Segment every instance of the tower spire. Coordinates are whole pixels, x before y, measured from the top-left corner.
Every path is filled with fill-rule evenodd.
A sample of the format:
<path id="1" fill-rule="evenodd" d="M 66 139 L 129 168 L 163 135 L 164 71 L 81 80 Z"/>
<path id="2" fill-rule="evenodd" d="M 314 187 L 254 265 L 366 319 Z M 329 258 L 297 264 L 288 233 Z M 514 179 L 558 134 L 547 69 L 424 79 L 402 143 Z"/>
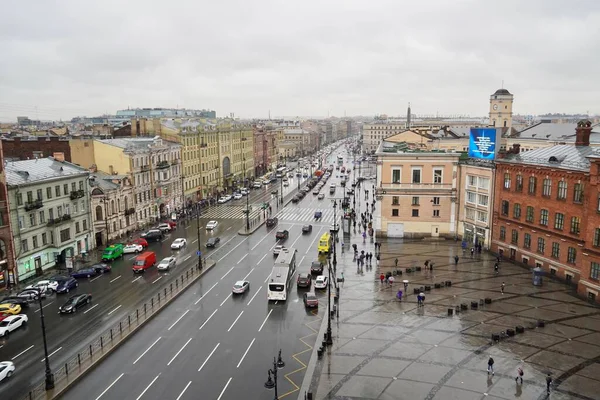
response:
<path id="1" fill-rule="evenodd" d="M 409 129 L 410 129 L 411 125 L 411 105 L 409 101 L 407 111 L 407 119 L 406 128 Z"/>

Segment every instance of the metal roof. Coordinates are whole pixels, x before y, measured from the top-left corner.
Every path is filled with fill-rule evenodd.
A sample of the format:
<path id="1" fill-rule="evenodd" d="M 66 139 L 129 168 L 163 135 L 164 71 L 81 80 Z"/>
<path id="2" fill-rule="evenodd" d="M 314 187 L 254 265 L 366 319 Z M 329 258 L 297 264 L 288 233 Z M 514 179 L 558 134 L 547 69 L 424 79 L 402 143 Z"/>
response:
<path id="1" fill-rule="evenodd" d="M 68 162 L 63 162 L 57 161 L 52 157 L 8 162 L 5 165 L 6 180 L 8 185 L 12 186 L 32 184 L 53 179 L 68 178 L 77 176 L 89 175 L 88 170 Z"/>
<path id="2" fill-rule="evenodd" d="M 585 171 L 589 171 L 590 165 L 589 156 L 600 156 L 595 148 L 588 146 L 560 145 L 547 147 L 520 153 L 517 155 L 508 155 L 507 158 L 497 160 L 500 162 L 505 162 L 535 165 L 572 170 Z"/>

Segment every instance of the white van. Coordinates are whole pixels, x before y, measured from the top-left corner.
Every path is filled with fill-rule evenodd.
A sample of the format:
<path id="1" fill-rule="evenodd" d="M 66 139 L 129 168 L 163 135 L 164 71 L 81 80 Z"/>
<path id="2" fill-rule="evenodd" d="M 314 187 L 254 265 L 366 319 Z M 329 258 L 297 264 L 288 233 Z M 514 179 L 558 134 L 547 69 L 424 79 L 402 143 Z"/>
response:
<path id="1" fill-rule="evenodd" d="M 253 188 L 258 189 L 260 189 L 262 187 L 262 183 L 259 181 L 255 181 L 253 185 Z"/>

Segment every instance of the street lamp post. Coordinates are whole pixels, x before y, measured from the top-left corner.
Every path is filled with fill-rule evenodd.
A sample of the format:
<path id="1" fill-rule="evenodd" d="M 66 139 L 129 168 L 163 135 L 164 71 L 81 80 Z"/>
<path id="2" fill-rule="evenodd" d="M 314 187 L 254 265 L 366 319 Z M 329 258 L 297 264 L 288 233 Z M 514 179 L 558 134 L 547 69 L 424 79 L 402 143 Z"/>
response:
<path id="1" fill-rule="evenodd" d="M 333 343 L 332 337 L 331 320 L 331 281 L 332 277 L 331 270 L 331 264 L 330 260 L 332 256 L 328 255 L 328 272 L 329 276 L 328 289 L 328 303 L 327 301 L 328 307 L 327 318 L 328 324 L 326 334 L 327 338 L 326 339 L 326 344 L 328 345 L 332 345 Z"/>
<path id="2" fill-rule="evenodd" d="M 45 365 L 45 389 L 50 390 L 54 388 L 54 376 L 50 368 L 47 343 L 44 314 L 42 302 L 41 289 L 37 287 L 39 308 L 40 313 L 42 333 L 45 359 L 44 357 Z"/>
<path id="3" fill-rule="evenodd" d="M 108 197 L 105 195 L 103 199 L 101 199 L 101 201 L 104 205 L 105 222 L 106 236 L 105 246 L 108 247 L 109 237 L 109 226 L 107 209 Z"/>
<path id="4" fill-rule="evenodd" d="M 277 371 L 285 366 L 285 362 L 282 359 L 281 352 L 280 348 L 277 361 L 274 356 L 273 363 L 273 368 L 268 370 L 268 379 L 264 385 L 267 389 L 275 389 L 274 396 L 274 400 L 279 400 L 278 395 L 278 388 Z"/>
<path id="5" fill-rule="evenodd" d="M 246 196 L 246 230 L 248 231 L 250 230 L 249 213 L 250 212 L 249 205 L 249 193 L 247 193 Z"/>
<path id="6" fill-rule="evenodd" d="M 334 239 L 333 246 L 333 259 L 334 273 L 335 275 L 337 264 L 337 257 L 336 248 L 337 236 L 339 228 L 337 220 L 337 202 L 335 199 L 333 203 L 334 215 L 334 227 L 333 225 L 334 230 L 333 235 Z"/>
<path id="7" fill-rule="evenodd" d="M 280 180 L 280 202 L 283 206 L 284 199 L 283 201 L 283 177 L 281 177 Z"/>
<path id="8" fill-rule="evenodd" d="M 203 266 L 202 263 L 201 241 L 201 237 L 200 228 L 201 230 L 200 223 L 200 213 L 201 211 L 199 207 L 198 207 L 196 215 L 197 227 L 197 236 L 198 248 L 197 252 L 198 258 L 198 269 L 201 270 Z"/>

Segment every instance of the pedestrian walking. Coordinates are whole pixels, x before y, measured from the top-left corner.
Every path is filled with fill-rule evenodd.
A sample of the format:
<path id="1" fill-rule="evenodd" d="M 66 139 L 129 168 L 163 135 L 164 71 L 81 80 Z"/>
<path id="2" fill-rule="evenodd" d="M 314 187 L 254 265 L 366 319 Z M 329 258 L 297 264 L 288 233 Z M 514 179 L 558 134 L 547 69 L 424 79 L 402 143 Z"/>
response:
<path id="1" fill-rule="evenodd" d="M 473 258 L 474 252 L 474 248 L 472 248 L 470 249 L 471 257 L 472 258 Z"/>
<path id="2" fill-rule="evenodd" d="M 499 267 L 498 263 L 495 263 L 494 268 L 496 274 L 500 273 L 499 272 Z"/>
<path id="3" fill-rule="evenodd" d="M 380 275 L 380 281 L 382 285 L 384 282 L 385 276 L 383 273 Z"/>
<path id="4" fill-rule="evenodd" d="M 459 259 L 458 255 L 455 255 L 454 258 L 455 265 L 456 267 L 459 261 Z"/>
<path id="5" fill-rule="evenodd" d="M 395 266 L 397 269 L 398 265 L 398 258 L 395 258 Z"/>
<path id="6" fill-rule="evenodd" d="M 517 369 L 517 375 L 515 379 L 515 380 L 517 383 L 520 378 L 520 382 L 522 385 L 523 381 L 523 378 L 524 372 L 521 366 L 520 365 Z"/>
<path id="7" fill-rule="evenodd" d="M 553 381 L 549 372 L 546 377 L 547 394 L 551 393 L 550 392 L 550 387 Z"/>
<path id="8" fill-rule="evenodd" d="M 395 279 L 394 278 L 393 276 L 390 276 L 388 280 L 390 287 L 392 287 Z"/>
<path id="9" fill-rule="evenodd" d="M 425 296 L 423 292 L 420 293 L 421 302 L 421 306 L 424 306 Z"/>
<path id="10" fill-rule="evenodd" d="M 398 291 L 396 296 L 399 301 L 403 300 L 402 299 L 402 297 L 403 293 L 402 290 L 398 290 Z"/>
<path id="11" fill-rule="evenodd" d="M 490 354 L 488 361 L 488 366 L 487 371 L 489 376 L 490 372 L 491 372 L 492 375 L 494 375 L 494 371 L 493 367 L 494 363 L 494 360 Z"/>
<path id="12" fill-rule="evenodd" d="M 503 282 L 502 281 L 501 288 L 501 294 L 504 294 L 505 283 Z"/>
<path id="13" fill-rule="evenodd" d="M 417 296 L 417 303 L 418 307 L 420 307 L 422 303 L 421 299 L 421 295 L 419 293 Z"/>

